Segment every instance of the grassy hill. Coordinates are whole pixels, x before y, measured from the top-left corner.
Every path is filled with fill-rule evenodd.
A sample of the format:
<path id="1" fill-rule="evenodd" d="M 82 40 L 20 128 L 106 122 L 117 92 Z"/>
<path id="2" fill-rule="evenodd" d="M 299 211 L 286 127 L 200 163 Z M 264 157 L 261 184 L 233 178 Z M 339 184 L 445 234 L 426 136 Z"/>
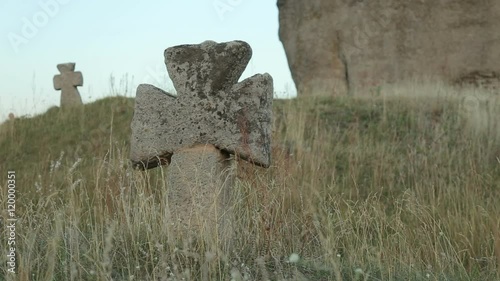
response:
<path id="1" fill-rule="evenodd" d="M 500 280 L 500 127 L 498 96 L 484 100 L 475 93 L 431 86 L 382 88 L 367 96 L 353 97 L 274 100 L 273 164 L 270 169 L 256 168 L 241 162 L 235 189 L 240 198 L 235 207 L 238 218 L 234 227 L 237 235 L 231 251 L 214 242 L 215 237 L 207 237 L 201 242 L 186 241 L 170 232 L 165 217 L 165 167 L 144 172 L 132 170 L 128 159 L 130 124 L 133 112 L 133 99 L 118 97 L 106 98 L 73 110 L 53 108 L 38 116 L 7 121 L 0 126 L 0 165 L 2 190 L 6 190 L 6 171 L 16 171 L 16 210 L 17 280 L 111 280 L 229 280 L 478 280 Z M 1 192 L 0 204 L 6 207 L 7 193 Z M 3 266 L 0 271 L 0 279 L 10 275 Z M 7 252 L 7 242 L 1 242 L 0 251 Z M 2 254 L 0 260 L 4 265 L 8 258 Z M 2 219 L 7 219 L 7 212 L 2 212 Z M 2 237 L 9 235 L 4 227 Z"/>
<path id="2" fill-rule="evenodd" d="M 0 166 L 1 170 L 15 169 L 19 174 L 20 180 L 32 182 L 38 177 L 38 173 L 45 173 L 50 171 L 51 163 L 56 162 L 62 154 L 61 162 L 63 166 L 71 165 L 81 158 L 85 167 L 91 168 L 93 159 L 102 158 L 107 155 L 112 147 L 127 147 L 130 135 L 130 124 L 133 112 L 134 100 L 122 97 L 112 97 L 103 99 L 76 109 L 62 110 L 57 107 L 51 108 L 44 114 L 29 118 L 20 118 L 4 123 L 1 128 L 0 150 L 5 157 Z"/>

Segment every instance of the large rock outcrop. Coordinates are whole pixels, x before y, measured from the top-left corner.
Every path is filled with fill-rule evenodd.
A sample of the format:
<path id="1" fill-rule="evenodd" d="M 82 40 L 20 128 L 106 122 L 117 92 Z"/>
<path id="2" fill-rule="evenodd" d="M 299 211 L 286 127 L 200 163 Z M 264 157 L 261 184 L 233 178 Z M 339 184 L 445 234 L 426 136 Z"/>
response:
<path id="1" fill-rule="evenodd" d="M 279 33 L 299 95 L 333 94 L 341 95 L 372 87 L 376 87 L 383 83 L 391 83 L 412 78 L 436 78 L 451 82 L 469 81 L 477 78 L 498 81 L 500 76 L 500 0 L 306 0 L 278 0 L 280 29 Z"/>

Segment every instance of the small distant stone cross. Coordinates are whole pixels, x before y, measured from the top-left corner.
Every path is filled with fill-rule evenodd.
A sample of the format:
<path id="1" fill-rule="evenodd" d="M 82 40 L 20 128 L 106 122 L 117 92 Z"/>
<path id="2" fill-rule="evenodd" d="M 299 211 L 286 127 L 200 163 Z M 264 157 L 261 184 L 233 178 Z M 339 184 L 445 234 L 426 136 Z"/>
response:
<path id="1" fill-rule="evenodd" d="M 132 131 L 131 144 L 131 160 L 138 168 L 147 169 L 169 163 L 168 173 L 168 200 L 171 222 L 178 223 L 195 233 L 218 226 L 218 232 L 227 238 L 231 225 L 230 208 L 236 203 L 231 200 L 231 191 L 235 175 L 233 154 L 240 158 L 263 167 L 270 167 L 271 129 L 273 86 L 272 77 L 268 74 L 258 74 L 237 83 L 251 57 L 251 48 L 246 42 L 236 41 L 218 44 L 211 40 L 198 45 L 184 45 L 172 47 L 165 50 L 165 59 L 168 73 L 177 91 L 177 97 L 151 85 L 141 84 L 137 89 L 134 115 L 131 126 Z"/>
<path id="2" fill-rule="evenodd" d="M 55 75 L 53 79 L 54 87 L 57 90 L 61 90 L 61 95 L 60 106 L 62 107 L 77 106 L 82 105 L 81 97 L 76 86 L 83 86 L 83 78 L 81 72 L 74 72 L 75 68 L 75 63 L 64 63 L 62 64 L 58 64 L 57 67 L 61 74 Z"/>

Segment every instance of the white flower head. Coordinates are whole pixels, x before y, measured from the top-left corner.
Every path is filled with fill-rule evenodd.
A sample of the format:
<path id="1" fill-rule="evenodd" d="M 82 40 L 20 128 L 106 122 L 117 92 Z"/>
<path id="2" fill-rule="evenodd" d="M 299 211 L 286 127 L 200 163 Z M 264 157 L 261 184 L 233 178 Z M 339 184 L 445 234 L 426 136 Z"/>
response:
<path id="1" fill-rule="evenodd" d="M 300 259 L 299 255 L 295 253 L 292 253 L 289 258 L 289 262 L 292 263 L 297 263 Z"/>

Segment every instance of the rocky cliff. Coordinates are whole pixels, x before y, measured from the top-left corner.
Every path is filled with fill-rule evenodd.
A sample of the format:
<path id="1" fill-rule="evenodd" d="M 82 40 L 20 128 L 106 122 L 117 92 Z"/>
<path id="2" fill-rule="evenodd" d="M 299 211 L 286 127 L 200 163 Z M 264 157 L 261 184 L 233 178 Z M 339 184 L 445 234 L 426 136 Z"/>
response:
<path id="1" fill-rule="evenodd" d="M 280 30 L 279 35 L 285 49 L 289 64 L 299 95 L 313 95 L 324 94 L 342 95 L 363 89 L 376 87 L 383 83 L 391 83 L 407 79 L 426 77 L 443 79 L 452 83 L 461 82 L 476 83 L 475 79 L 500 80 L 500 0 L 494 0 L 306 0 L 278 0 Z"/>

